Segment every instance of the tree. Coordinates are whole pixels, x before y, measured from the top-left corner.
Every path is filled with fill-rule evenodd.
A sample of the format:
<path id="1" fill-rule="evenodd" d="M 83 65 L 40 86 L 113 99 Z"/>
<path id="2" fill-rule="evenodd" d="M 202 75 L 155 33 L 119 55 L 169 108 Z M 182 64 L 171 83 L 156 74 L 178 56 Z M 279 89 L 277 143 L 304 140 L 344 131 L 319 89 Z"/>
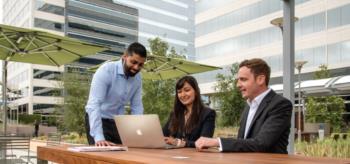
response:
<path id="1" fill-rule="evenodd" d="M 341 128 L 342 122 L 342 113 L 344 112 L 345 108 L 344 100 L 340 97 L 338 96 L 329 96 L 317 97 L 311 96 L 307 98 L 307 103 L 306 118 L 308 122 L 317 123 L 329 123 L 332 127 L 332 128 L 335 132 L 339 132 Z"/>
<path id="2" fill-rule="evenodd" d="M 324 64 L 322 64 L 319 66 L 319 70 L 317 70 L 314 74 L 314 79 L 319 79 L 328 78 L 330 77 L 330 73 L 328 69 L 328 66 Z"/>
<path id="3" fill-rule="evenodd" d="M 238 72 L 238 63 L 234 64 L 230 67 L 230 74 L 226 76 L 222 74 L 221 73 L 217 74 L 217 79 L 218 83 L 215 87 L 217 94 L 214 95 L 213 98 L 216 102 L 218 102 L 221 113 L 219 117 L 220 119 L 219 125 L 222 126 L 237 126 L 239 125 L 240 117 L 245 105 L 245 101 L 242 97 L 241 94 L 236 86 L 236 78 L 235 78 Z"/>
<path id="4" fill-rule="evenodd" d="M 164 125 L 168 118 L 171 111 L 172 111 L 174 102 L 175 90 L 176 79 L 170 79 L 168 80 L 143 80 L 143 103 L 145 111 L 143 112 L 146 114 L 158 114 L 162 125 Z M 173 47 L 169 51 L 169 44 L 159 38 L 149 39 L 150 52 L 148 54 L 160 56 L 175 57 L 184 57 L 178 54 L 177 54 Z"/>
<path id="5" fill-rule="evenodd" d="M 61 121 L 63 126 L 65 130 L 72 132 L 77 132 L 81 137 L 85 132 L 85 106 L 87 102 L 90 86 L 92 75 L 89 73 L 83 73 L 78 71 L 74 71 L 64 72 L 61 78 L 64 91 L 64 101 L 63 105 L 59 107 L 63 111 Z"/>
<path id="6" fill-rule="evenodd" d="M 306 100 L 306 119 L 308 122 L 317 123 L 323 122 L 328 123 L 331 125 L 334 131 L 340 131 L 342 123 L 342 114 L 345 110 L 345 106 L 344 101 L 340 96 L 333 95 L 331 96 L 323 96 L 319 97 L 313 96 L 308 96 Z M 315 72 L 314 77 L 316 79 L 330 78 L 330 73 L 327 66 L 328 65 L 323 65 L 323 64 L 319 66 L 319 70 Z"/>

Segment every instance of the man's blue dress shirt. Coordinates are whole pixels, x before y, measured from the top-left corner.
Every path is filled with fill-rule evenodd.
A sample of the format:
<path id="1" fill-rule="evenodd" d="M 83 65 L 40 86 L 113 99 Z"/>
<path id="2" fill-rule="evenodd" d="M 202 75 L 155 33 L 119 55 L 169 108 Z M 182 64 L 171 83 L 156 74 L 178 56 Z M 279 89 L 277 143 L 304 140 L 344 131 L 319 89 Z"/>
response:
<path id="1" fill-rule="evenodd" d="M 85 108 L 89 116 L 90 131 L 90 135 L 95 139 L 95 142 L 105 140 L 103 133 L 102 126 L 102 122 L 101 118 L 113 119 L 114 115 L 121 115 L 125 113 L 124 106 L 130 102 L 131 114 L 143 114 L 143 110 L 142 97 L 141 93 L 142 91 L 142 84 L 140 72 L 133 77 L 125 77 L 124 70 L 122 60 L 114 62 L 109 62 L 102 65 L 96 72 L 93 77 L 90 90 L 89 99 Z"/>

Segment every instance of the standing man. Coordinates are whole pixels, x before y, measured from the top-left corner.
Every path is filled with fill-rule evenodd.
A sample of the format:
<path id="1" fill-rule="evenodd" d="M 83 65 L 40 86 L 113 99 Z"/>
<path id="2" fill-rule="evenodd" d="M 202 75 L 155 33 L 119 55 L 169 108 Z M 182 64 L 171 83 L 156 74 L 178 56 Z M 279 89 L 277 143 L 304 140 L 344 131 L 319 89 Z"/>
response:
<path id="1" fill-rule="evenodd" d="M 35 118 L 34 127 L 34 136 L 37 137 L 38 137 L 39 131 L 39 124 L 40 124 L 38 120 L 36 119 Z"/>
<path id="2" fill-rule="evenodd" d="M 202 137 L 196 141 L 195 145 L 198 150 L 200 150 L 211 147 L 219 147 L 220 152 L 257 152 L 280 153 L 287 154 L 288 139 L 291 125 L 292 103 L 285 98 L 277 94 L 272 90 L 268 88 L 270 76 L 270 68 L 265 61 L 258 59 L 252 59 L 250 60 L 244 60 L 239 66 L 237 86 L 241 93 L 243 98 L 247 99 L 247 105 L 242 113 L 239 131 L 238 132 L 238 139 L 226 138 L 219 138 L 215 139 Z"/>
<path id="3" fill-rule="evenodd" d="M 110 62 L 104 64 L 97 70 L 92 79 L 89 97 L 86 107 L 86 116 L 85 116 L 87 136 L 90 145 L 103 146 L 110 146 L 121 142 L 113 117 L 116 115 L 121 115 L 125 113 L 124 106 L 130 102 L 131 114 L 143 114 L 143 108 L 141 90 L 142 92 L 142 85 L 141 76 L 139 72 L 143 67 L 146 60 L 147 53 L 145 47 L 139 43 L 135 42 L 130 45 L 124 53 L 120 61 Z"/>

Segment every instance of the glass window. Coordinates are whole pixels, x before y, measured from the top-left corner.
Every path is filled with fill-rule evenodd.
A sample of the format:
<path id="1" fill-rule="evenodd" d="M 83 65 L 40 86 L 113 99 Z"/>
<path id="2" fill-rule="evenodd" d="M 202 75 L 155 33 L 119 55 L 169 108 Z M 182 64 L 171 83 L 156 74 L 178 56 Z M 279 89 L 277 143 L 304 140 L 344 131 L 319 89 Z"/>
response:
<path id="1" fill-rule="evenodd" d="M 33 87 L 33 95 L 36 96 L 62 96 L 62 94 L 63 90 L 61 89 L 54 88 L 44 87 Z"/>
<path id="2" fill-rule="evenodd" d="M 199 13 L 207 10 L 211 8 L 216 7 L 222 6 L 228 4 L 232 2 L 236 1 L 238 0 L 215 0 L 215 2 L 214 4 L 212 0 L 201 0 L 197 2 L 196 2 L 195 6 L 196 4 L 195 10 L 196 8 L 196 13 Z"/>
<path id="3" fill-rule="evenodd" d="M 64 31 L 64 25 L 60 23 L 47 20 L 44 20 L 39 18 L 35 18 L 34 21 L 34 26 L 36 27 L 52 30 L 62 32 Z"/>
<path id="4" fill-rule="evenodd" d="M 277 56 L 273 56 L 266 58 L 268 59 L 265 59 L 270 67 L 271 67 L 271 72 L 275 72 L 283 70 L 282 69 L 282 59 L 281 55 L 275 55 Z"/>
<path id="5" fill-rule="evenodd" d="M 350 5 L 345 5 L 347 6 L 342 7 L 341 12 L 341 24 L 344 25 L 350 24 Z"/>
<path id="6" fill-rule="evenodd" d="M 34 110 L 42 109 L 49 108 L 55 108 L 56 105 L 52 104 L 34 104 L 33 107 Z"/>
<path id="7" fill-rule="evenodd" d="M 313 16 L 308 16 L 310 17 L 306 17 L 300 20 L 301 26 L 301 34 L 303 35 L 308 34 L 313 32 Z"/>
<path id="8" fill-rule="evenodd" d="M 60 72 L 53 71 L 49 71 L 34 69 L 33 72 L 33 78 L 35 79 L 39 79 L 54 80 L 59 80 L 60 77 L 62 73 Z"/>
<path id="9" fill-rule="evenodd" d="M 341 25 L 341 10 L 338 8 L 328 11 L 328 19 L 327 17 L 328 24 L 328 28 L 331 28 L 336 27 Z"/>
<path id="10" fill-rule="evenodd" d="M 68 16 L 72 16 L 89 20 L 92 20 L 97 22 L 101 22 L 109 24 L 114 25 L 121 27 L 125 27 L 131 29 L 137 29 L 138 25 L 137 21 L 135 20 L 123 19 L 125 18 L 118 17 L 118 15 L 113 16 L 102 13 L 97 12 L 86 9 L 76 7 L 72 6 L 69 6 L 68 11 Z"/>
<path id="11" fill-rule="evenodd" d="M 303 60 L 308 62 L 305 64 L 305 68 L 306 67 L 314 66 L 314 61 L 313 57 L 314 58 L 313 50 L 312 48 L 310 49 L 306 49 L 301 51 L 302 59 Z"/>
<path id="12" fill-rule="evenodd" d="M 350 61 L 350 41 L 346 41 L 348 42 L 343 42 L 342 45 L 341 51 L 342 57 L 341 55 L 342 61 L 343 62 L 349 63 Z"/>
<path id="13" fill-rule="evenodd" d="M 318 32 L 324 30 L 325 28 L 325 13 L 320 13 L 322 14 L 317 14 L 317 15 L 313 17 L 314 21 L 314 32 Z"/>
<path id="14" fill-rule="evenodd" d="M 328 64 L 337 64 L 341 62 L 341 48 L 339 44 L 331 44 L 333 45 L 328 45 Z"/>
<path id="15" fill-rule="evenodd" d="M 36 3 L 36 8 L 37 10 L 46 12 L 59 15 L 64 15 L 64 8 L 59 6 L 56 6 L 51 4 L 45 3 L 45 2 L 41 0 L 37 0 Z"/>
<path id="16" fill-rule="evenodd" d="M 325 48 L 325 46 L 322 46 L 320 47 L 314 48 L 314 66 L 318 66 L 317 67 L 323 64 L 326 64 Z"/>

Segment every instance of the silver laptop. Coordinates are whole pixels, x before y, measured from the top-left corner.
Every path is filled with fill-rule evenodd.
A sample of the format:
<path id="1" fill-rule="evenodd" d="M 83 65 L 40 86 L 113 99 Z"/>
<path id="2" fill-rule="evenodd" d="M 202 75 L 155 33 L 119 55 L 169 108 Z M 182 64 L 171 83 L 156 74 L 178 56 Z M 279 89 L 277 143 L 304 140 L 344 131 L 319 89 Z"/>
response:
<path id="1" fill-rule="evenodd" d="M 165 142 L 163 133 L 158 116 L 158 115 L 154 114 L 149 115 L 117 115 L 114 117 L 118 132 L 121 138 L 122 144 L 129 147 L 146 148 L 166 148 L 164 149 L 176 148 L 176 146 L 167 144 Z"/>

